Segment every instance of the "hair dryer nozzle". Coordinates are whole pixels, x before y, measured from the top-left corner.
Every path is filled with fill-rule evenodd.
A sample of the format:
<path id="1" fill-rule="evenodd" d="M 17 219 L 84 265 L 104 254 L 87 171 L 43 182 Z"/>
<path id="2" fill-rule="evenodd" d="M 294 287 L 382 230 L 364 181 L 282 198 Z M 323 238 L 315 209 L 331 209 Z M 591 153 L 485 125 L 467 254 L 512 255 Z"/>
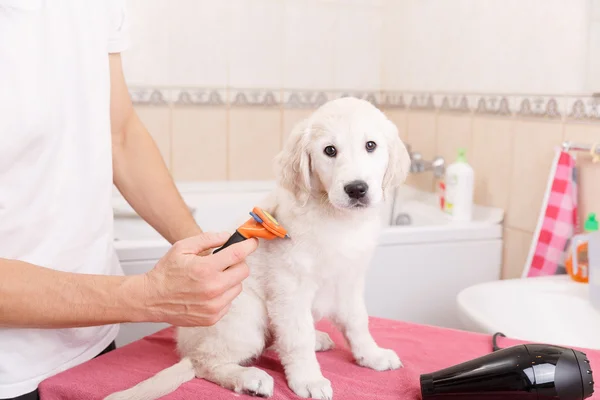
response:
<path id="1" fill-rule="evenodd" d="M 593 395 L 593 378 L 591 366 L 584 353 L 570 349 L 555 346 L 532 344 L 510 347 L 433 373 L 420 375 L 422 400 L 454 398 L 461 399 L 499 400 L 504 399 L 543 399 L 552 398 L 562 400 L 583 400 Z"/>

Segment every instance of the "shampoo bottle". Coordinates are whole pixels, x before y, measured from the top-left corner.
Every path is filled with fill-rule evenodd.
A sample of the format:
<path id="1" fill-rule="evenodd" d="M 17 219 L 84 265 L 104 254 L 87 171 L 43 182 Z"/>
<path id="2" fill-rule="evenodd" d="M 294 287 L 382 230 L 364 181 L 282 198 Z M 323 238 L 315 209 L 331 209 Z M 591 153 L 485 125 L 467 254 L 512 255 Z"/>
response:
<path id="1" fill-rule="evenodd" d="M 588 283 L 589 279 L 589 264 L 588 243 L 591 234 L 598 231 L 599 226 L 595 213 L 590 213 L 584 225 L 584 233 L 573 236 L 565 264 L 566 270 L 573 280 L 582 283 Z"/>
<path id="2" fill-rule="evenodd" d="M 474 173 L 473 169 L 467 162 L 464 149 L 460 149 L 456 161 L 447 167 L 445 177 L 445 189 L 444 210 L 454 221 L 468 221 L 472 219 L 473 200 L 474 190 Z"/>

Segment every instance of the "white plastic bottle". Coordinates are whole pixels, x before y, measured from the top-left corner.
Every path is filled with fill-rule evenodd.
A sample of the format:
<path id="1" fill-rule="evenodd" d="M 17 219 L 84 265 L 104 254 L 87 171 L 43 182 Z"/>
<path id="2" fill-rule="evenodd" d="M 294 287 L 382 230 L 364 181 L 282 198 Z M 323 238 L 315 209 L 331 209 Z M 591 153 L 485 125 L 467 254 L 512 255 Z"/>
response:
<path id="1" fill-rule="evenodd" d="M 474 170 L 467 162 L 465 154 L 465 149 L 459 149 L 457 160 L 447 167 L 445 175 L 445 194 L 444 211 L 455 221 L 469 221 L 472 219 L 473 207 L 474 185 Z"/>

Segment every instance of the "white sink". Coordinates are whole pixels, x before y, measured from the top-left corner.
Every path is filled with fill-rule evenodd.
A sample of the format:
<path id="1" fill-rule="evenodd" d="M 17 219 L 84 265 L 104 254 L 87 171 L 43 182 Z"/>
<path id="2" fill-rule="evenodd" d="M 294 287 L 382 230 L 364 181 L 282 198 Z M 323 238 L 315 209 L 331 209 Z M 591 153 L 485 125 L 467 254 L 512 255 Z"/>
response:
<path id="1" fill-rule="evenodd" d="M 459 315 L 465 329 L 488 334 L 500 332 L 511 338 L 528 341 L 594 349 L 600 349 L 600 312 L 592 306 L 589 300 L 588 285 L 574 282 L 566 275 L 557 276 L 496 281 L 476 285 L 463 290 L 457 297 Z"/>

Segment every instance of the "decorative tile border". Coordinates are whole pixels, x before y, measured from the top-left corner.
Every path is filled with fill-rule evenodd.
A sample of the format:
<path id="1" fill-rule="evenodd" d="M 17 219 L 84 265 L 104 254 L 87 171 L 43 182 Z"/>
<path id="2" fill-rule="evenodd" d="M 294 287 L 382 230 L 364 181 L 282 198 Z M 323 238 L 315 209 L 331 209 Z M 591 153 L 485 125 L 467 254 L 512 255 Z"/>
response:
<path id="1" fill-rule="evenodd" d="M 281 103 L 281 93 L 279 90 L 259 89 L 229 89 L 229 105 L 232 107 L 266 107 L 264 108 L 280 107 Z"/>
<path id="2" fill-rule="evenodd" d="M 171 102 L 171 90 L 167 89 L 151 88 L 130 88 L 129 92 L 133 103 L 141 105 L 153 105 L 157 106 L 166 105 Z"/>
<path id="3" fill-rule="evenodd" d="M 600 122 L 600 98 L 596 97 L 580 97 L 578 98 L 568 98 L 566 101 L 566 117 L 568 120 L 581 121 Z"/>
<path id="4" fill-rule="evenodd" d="M 178 106 L 214 106 L 298 109 L 314 109 L 333 99 L 351 96 L 366 100 L 380 108 L 387 109 L 410 110 L 464 114 L 472 113 L 478 115 L 556 120 L 566 120 L 588 122 L 600 122 L 600 97 L 583 96 L 575 97 L 551 96 L 537 96 L 483 94 L 479 95 L 452 93 L 441 94 L 435 93 L 413 93 L 397 91 L 359 91 L 301 90 L 214 88 L 168 88 L 134 87 L 129 89 L 133 104 L 157 106 L 173 105 Z"/>
<path id="5" fill-rule="evenodd" d="M 180 105 L 223 106 L 227 105 L 227 91 L 223 89 L 176 89 L 172 91 L 173 104 Z"/>
<path id="6" fill-rule="evenodd" d="M 506 96 L 490 96 L 479 96 L 476 102 L 474 113 L 484 115 L 504 116 L 506 117 L 514 115 L 514 99 L 510 98 Z"/>
<path id="7" fill-rule="evenodd" d="M 316 109 L 328 101 L 329 101 L 329 97 L 327 93 L 323 91 L 284 91 L 283 96 L 283 106 L 287 109 Z"/>
<path id="8" fill-rule="evenodd" d="M 521 117 L 531 118 L 562 119 L 565 113 L 563 98 L 535 96 L 529 96 L 527 97 L 518 97 L 518 104 L 517 115 Z"/>

